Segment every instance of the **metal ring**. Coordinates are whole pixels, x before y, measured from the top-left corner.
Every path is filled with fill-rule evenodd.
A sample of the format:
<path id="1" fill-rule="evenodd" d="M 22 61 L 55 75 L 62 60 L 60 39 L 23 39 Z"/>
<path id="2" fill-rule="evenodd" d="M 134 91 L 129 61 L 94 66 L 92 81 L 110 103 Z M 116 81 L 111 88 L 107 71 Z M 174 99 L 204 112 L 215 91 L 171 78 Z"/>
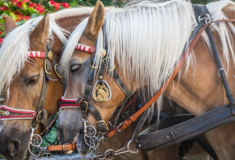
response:
<path id="1" fill-rule="evenodd" d="M 135 150 L 137 151 L 132 151 L 130 147 L 130 142 L 131 144 L 132 140 L 130 140 L 127 145 L 127 149 L 131 152 L 129 153 L 138 153 L 138 149 Z"/>
<path id="2" fill-rule="evenodd" d="M 114 153 L 116 152 L 112 149 L 109 149 L 105 151 L 104 156 L 106 160 L 112 160 L 114 157 Z M 113 153 L 112 157 L 111 158 L 107 158 L 107 154 L 110 152 Z"/>
<path id="3" fill-rule="evenodd" d="M 92 57 L 96 55 L 93 54 L 90 59 L 89 64 L 90 67 L 94 69 L 97 69 L 98 67 L 99 66 L 95 66 L 91 65 Z"/>
<path id="4" fill-rule="evenodd" d="M 114 63 L 113 65 L 114 67 L 110 69 L 107 68 L 105 62 L 105 60 L 110 59 L 110 57 L 107 57 L 103 59 L 103 64 L 106 70 L 109 72 L 115 69 L 116 67 Z"/>
<path id="5" fill-rule="evenodd" d="M 89 125 L 86 127 L 87 129 L 92 128 L 94 130 L 94 134 L 90 135 L 86 135 L 88 134 L 84 135 L 89 138 L 90 138 L 94 137 L 97 133 L 96 128 L 94 126 L 90 125 Z M 88 130 L 87 131 L 88 133 Z"/>
<path id="6" fill-rule="evenodd" d="M 32 137 L 33 140 L 33 137 L 38 137 L 40 141 L 40 143 L 36 145 L 31 142 L 33 141 L 30 141 L 30 144 L 34 147 L 40 147 L 40 146 L 42 143 L 42 137 L 38 134 L 34 134 Z"/>
<path id="7" fill-rule="evenodd" d="M 57 68 L 58 64 L 57 63 L 54 67 L 54 70 L 57 76 L 61 79 L 63 78 L 63 75 L 60 75 L 57 70 Z"/>
<path id="8" fill-rule="evenodd" d="M 226 70 L 224 68 L 220 68 L 218 71 L 218 74 L 220 78 L 220 73 L 219 73 L 222 69 L 224 71 L 226 76 L 227 76 Z"/>

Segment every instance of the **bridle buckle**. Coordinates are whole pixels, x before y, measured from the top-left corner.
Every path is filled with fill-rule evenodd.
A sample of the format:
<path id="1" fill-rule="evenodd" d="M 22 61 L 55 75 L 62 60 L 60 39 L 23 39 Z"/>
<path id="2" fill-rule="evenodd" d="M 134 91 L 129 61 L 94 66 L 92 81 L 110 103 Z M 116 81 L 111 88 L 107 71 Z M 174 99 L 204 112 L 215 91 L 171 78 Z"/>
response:
<path id="1" fill-rule="evenodd" d="M 96 122 L 98 124 L 103 123 L 105 126 L 107 132 L 109 129 L 107 122 L 103 120 L 100 120 Z"/>
<path id="2" fill-rule="evenodd" d="M 81 107 L 82 112 L 87 112 L 88 110 L 88 102 L 84 99 L 86 98 L 82 98 L 79 102 Z M 83 110 L 83 108 L 81 104 L 83 103 L 87 106 L 85 106 L 85 110 Z"/>

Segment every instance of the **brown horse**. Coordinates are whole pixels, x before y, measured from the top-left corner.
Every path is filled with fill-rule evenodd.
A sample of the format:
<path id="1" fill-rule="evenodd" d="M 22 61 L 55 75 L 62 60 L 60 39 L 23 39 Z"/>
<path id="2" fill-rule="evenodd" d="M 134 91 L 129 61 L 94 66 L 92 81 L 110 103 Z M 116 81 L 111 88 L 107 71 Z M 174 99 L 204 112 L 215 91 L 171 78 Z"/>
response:
<path id="1" fill-rule="evenodd" d="M 37 51 L 44 52 L 48 41 L 51 41 L 52 45 L 52 50 L 54 53 L 54 59 L 59 62 L 63 49 L 63 47 L 67 40 L 67 37 L 79 23 L 90 14 L 93 8 L 78 8 L 74 9 L 69 9 L 48 15 L 47 12 L 42 19 L 42 17 L 32 19 L 26 22 L 23 26 L 17 27 L 15 22 L 8 16 L 5 17 L 5 32 L 7 35 L 1 48 L 0 52 L 1 72 L 0 77 L 1 81 L 0 90 L 4 89 L 4 106 L 8 106 L 13 109 L 35 110 L 38 104 L 43 82 L 44 70 L 44 58 L 34 58 L 28 59 L 26 53 L 29 51 Z M 27 159 L 30 155 L 28 151 L 30 139 L 32 119 L 23 119 L 17 120 L 12 119 L 3 121 L 3 125 L 0 134 L 0 151 L 6 159 Z M 47 120 L 58 111 L 58 102 L 64 91 L 64 87 L 53 68 L 50 76 L 53 81 L 49 81 L 48 87 L 46 95 L 46 99 L 43 108 L 48 114 Z M 37 128 L 37 133 L 41 133 L 45 128 L 42 124 Z"/>
<path id="2" fill-rule="evenodd" d="M 27 75 L 29 71 L 31 75 L 35 75 L 35 73 L 41 72 L 43 65 L 43 60 L 35 58 L 33 58 L 37 66 L 28 62 L 25 62 L 25 66 L 20 73 L 11 83 L 7 88 L 11 90 L 5 89 L 5 105 L 17 108 L 22 109 L 36 109 L 34 107 L 37 103 L 40 92 L 40 89 L 42 85 L 42 81 L 36 83 L 34 87 L 38 87 L 38 92 L 35 92 L 36 88 L 30 89 L 22 84 L 20 86 L 19 82 L 24 78 L 24 75 Z M 11 121 L 5 121 L 1 134 L 2 140 L 1 139 L 0 144 L 7 147 L 1 147 L 1 151 L 4 155 L 6 159 L 27 159 L 28 156 L 27 151 L 30 130 L 29 125 L 30 127 L 31 120 L 18 120 L 17 123 L 15 119 Z M 48 87 L 47 98 L 45 102 L 44 109 L 49 113 L 48 119 L 59 110 L 57 106 L 59 98 L 63 92 L 63 87 L 62 83 L 60 83 L 58 78 L 53 71 L 51 77 L 58 80 L 55 82 L 50 81 Z M 86 18 L 89 14 L 89 8 L 87 8 L 87 11 L 82 9 L 81 10 L 77 9 L 76 13 L 85 12 L 82 14 L 69 17 L 65 17 L 56 19 L 58 25 L 67 31 L 71 32 L 76 27 L 71 27 L 80 23 L 82 19 Z M 55 54 L 56 60 L 59 61 L 61 56 L 62 50 L 63 45 L 60 39 L 57 36 L 53 35 L 55 44 L 54 42 L 52 50 Z M 9 33 L 11 31 L 16 28 L 16 23 L 9 17 L 5 17 L 5 33 Z M 43 44 L 37 47 L 37 44 L 40 39 L 34 40 L 30 40 L 31 44 L 30 48 L 33 48 L 30 50 L 39 50 L 45 47 L 45 41 L 47 40 L 42 40 Z M 115 137 L 106 142 L 100 146 L 112 147 L 112 140 L 117 141 L 120 136 L 124 136 L 122 132 Z M 47 37 L 46 32 L 50 28 L 45 28 L 41 26 L 35 28 L 33 32 L 40 33 L 44 34 L 44 38 Z M 169 156 L 178 157 L 178 153 L 177 151 L 170 155 L 166 154 L 169 148 L 167 148 L 154 153 L 159 155 L 159 152 L 165 152 L 160 155 L 167 156 L 168 160 Z M 139 159 L 146 159 L 147 154 L 139 153 Z M 41 125 L 37 131 L 37 133 L 41 133 L 45 128 Z M 48 25 L 49 22 L 46 22 L 46 17 L 49 15 L 45 15 L 44 19 L 39 23 L 45 23 Z M 125 155 L 125 159 L 129 159 L 133 158 L 131 154 Z M 172 150 L 178 150 L 178 143 L 176 147 L 169 147 L 174 149 Z M 16 130 L 20 134 L 13 134 L 11 133 Z M 13 99 L 21 99 L 20 101 L 14 102 Z M 34 104 L 30 105 L 32 103 L 27 100 L 29 98 Z M 24 89 L 24 95 L 21 94 L 22 89 Z M 120 145 L 119 143 L 116 143 L 116 147 Z M 9 100 L 8 96 L 13 98 Z M 24 96 L 27 94 L 27 99 Z M 63 11 L 59 13 L 62 15 Z M 29 89 L 29 93 L 27 92 L 25 92 Z M 130 131 L 131 134 L 134 131 Z M 64 37 L 60 37 L 61 39 Z M 33 94 L 31 93 L 33 90 Z"/>
<path id="3" fill-rule="evenodd" d="M 150 96 L 157 91 L 170 75 L 181 56 L 184 47 L 191 33 L 197 24 L 193 11 L 192 4 L 188 2 L 179 0 L 174 0 L 167 2 L 154 4 L 150 2 L 145 2 L 131 6 L 125 9 L 104 14 L 104 8 L 102 4 L 98 2 L 85 27 L 74 33 L 65 49 L 66 54 L 62 58 L 61 64 L 67 69 L 68 83 L 65 94 L 65 98 L 70 99 L 84 98 L 87 82 L 87 78 L 90 74 L 89 69 L 91 54 L 82 49 L 74 50 L 78 43 L 86 46 L 90 49 L 96 49 L 95 54 L 99 57 L 94 60 L 94 64 L 103 65 L 102 58 L 105 54 L 102 49 L 105 48 L 107 57 L 109 57 L 109 65 L 115 62 L 116 70 L 126 86 L 132 91 L 134 91 L 145 86 L 149 86 Z M 194 48 L 194 53 L 192 53 L 178 75 L 171 83 L 164 93 L 165 95 L 196 116 L 221 105 L 228 104 L 226 96 L 218 74 L 216 64 L 210 53 L 210 45 L 207 37 L 204 33 Z M 221 56 L 226 67 L 228 77 L 233 93 L 235 93 L 233 80 L 234 78 L 234 49 L 233 45 L 235 28 L 233 24 L 229 23 L 216 23 L 211 26 Z M 105 101 L 97 101 L 97 97 L 93 97 L 87 102 L 96 108 L 104 121 L 108 121 L 121 102 L 125 99 L 125 95 L 113 79 L 113 75 L 108 73 L 107 69 L 104 69 L 103 75 L 100 79 L 106 80 L 103 88 L 110 98 Z M 235 129 L 232 123 L 218 127 L 206 133 L 207 138 L 220 159 L 234 159 L 234 143 L 233 138 Z M 83 130 L 83 124 L 77 126 L 72 125 L 83 117 L 81 110 L 71 109 L 62 109 L 59 120 L 59 132 L 61 143 L 69 143 L 78 132 Z M 230 1 L 219 1 L 207 5 L 213 20 L 234 18 L 234 14 L 235 4 Z M 96 119 L 90 112 L 88 118 L 89 123 L 97 128 Z M 78 146 L 85 144 L 84 139 L 78 138 Z M 82 99 L 81 103 L 86 103 L 86 99 Z M 158 104 L 162 101 L 160 97 Z M 83 150 L 84 154 L 88 150 Z"/>

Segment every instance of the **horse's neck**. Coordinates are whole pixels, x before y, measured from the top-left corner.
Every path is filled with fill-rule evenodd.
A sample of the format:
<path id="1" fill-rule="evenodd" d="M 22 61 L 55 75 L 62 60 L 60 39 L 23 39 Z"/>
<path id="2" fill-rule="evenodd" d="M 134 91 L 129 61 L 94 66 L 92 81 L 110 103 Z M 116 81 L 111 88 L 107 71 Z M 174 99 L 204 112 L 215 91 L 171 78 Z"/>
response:
<path id="1" fill-rule="evenodd" d="M 209 50 L 202 38 L 197 42 L 194 48 L 195 61 L 196 61 L 195 65 L 191 65 L 188 70 L 187 74 L 183 75 L 186 67 L 185 65 L 182 67 L 180 76 L 176 77 L 166 90 L 165 95 L 177 103 L 185 109 L 196 116 L 212 109 L 229 103 L 226 97 L 225 91 L 218 74 L 218 67 L 212 54 Z M 233 141 L 226 142 L 228 137 L 233 138 L 235 129 L 233 124 L 227 124 L 206 133 L 206 136 L 218 155 L 219 159 L 228 159 L 235 156 L 234 152 L 231 151 L 234 150 L 234 145 L 235 145 Z M 234 79 L 235 71 L 235 66 L 233 62 L 231 56 L 230 59 L 229 69 L 227 71 L 227 76 L 232 93 L 235 95 L 235 83 Z M 217 32 L 213 32 L 213 36 L 215 40 L 217 47 L 223 62 L 223 51 L 219 37 Z M 235 11 L 225 7 L 224 11 L 228 18 L 234 19 Z M 235 34 L 231 32 L 231 36 L 233 37 L 233 43 L 235 39 Z M 223 153 L 219 148 L 224 148 Z M 226 65 L 224 68 L 226 69 Z"/>

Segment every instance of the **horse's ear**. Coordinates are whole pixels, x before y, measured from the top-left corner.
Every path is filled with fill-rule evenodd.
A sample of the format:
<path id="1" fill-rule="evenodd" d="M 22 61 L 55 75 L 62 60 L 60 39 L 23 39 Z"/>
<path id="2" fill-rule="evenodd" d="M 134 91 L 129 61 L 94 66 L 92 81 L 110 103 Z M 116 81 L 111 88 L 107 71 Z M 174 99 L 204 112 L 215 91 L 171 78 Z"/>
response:
<path id="1" fill-rule="evenodd" d="M 4 17 L 5 22 L 4 27 L 5 36 L 6 35 L 10 32 L 17 27 L 17 26 L 14 20 L 10 17 L 6 15 Z"/>
<path id="2" fill-rule="evenodd" d="M 93 38 L 91 39 L 95 38 L 96 40 L 99 31 L 100 29 L 103 25 L 105 16 L 105 12 L 104 5 L 101 3 L 103 2 L 97 1 L 96 5 L 92 13 L 89 18 L 88 23 L 85 30 L 83 34 L 86 35 L 87 38 Z"/>
<path id="3" fill-rule="evenodd" d="M 34 47 L 41 46 L 45 46 L 49 31 L 49 14 L 46 10 L 44 17 L 43 18 L 38 24 L 32 32 L 30 36 L 30 41 L 32 46 L 33 45 Z"/>

